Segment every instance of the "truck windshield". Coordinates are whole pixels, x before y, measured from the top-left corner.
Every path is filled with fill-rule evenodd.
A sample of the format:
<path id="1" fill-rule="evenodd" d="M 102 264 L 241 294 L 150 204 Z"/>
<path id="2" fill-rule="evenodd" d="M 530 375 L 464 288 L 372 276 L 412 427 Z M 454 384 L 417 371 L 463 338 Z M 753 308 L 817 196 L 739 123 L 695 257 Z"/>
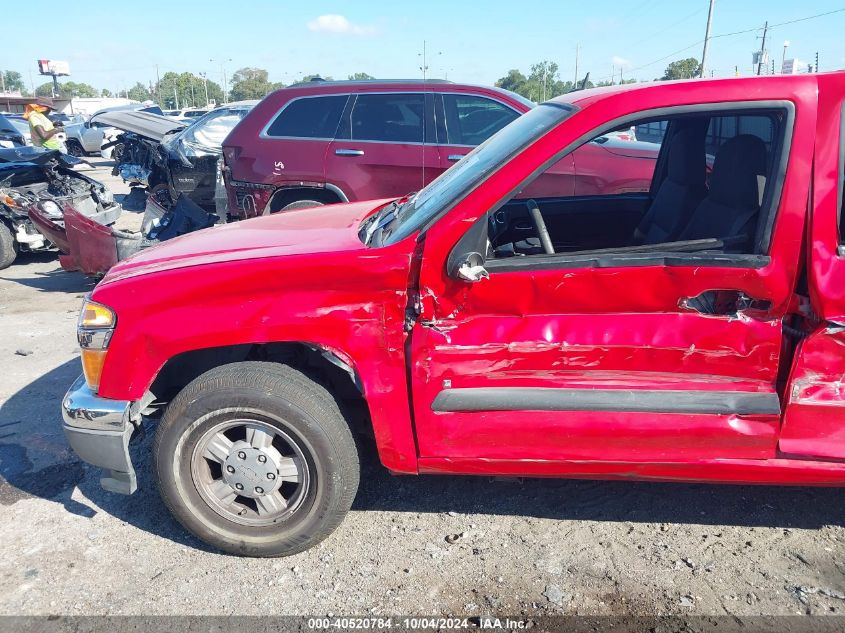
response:
<path id="1" fill-rule="evenodd" d="M 397 209 L 395 219 L 386 228 L 390 232 L 377 241 L 384 245 L 398 242 L 425 225 L 441 211 L 467 194 L 491 173 L 519 152 L 569 116 L 573 111 L 572 107 L 548 103 L 536 107 L 522 116 L 477 147 L 456 164 Z"/>

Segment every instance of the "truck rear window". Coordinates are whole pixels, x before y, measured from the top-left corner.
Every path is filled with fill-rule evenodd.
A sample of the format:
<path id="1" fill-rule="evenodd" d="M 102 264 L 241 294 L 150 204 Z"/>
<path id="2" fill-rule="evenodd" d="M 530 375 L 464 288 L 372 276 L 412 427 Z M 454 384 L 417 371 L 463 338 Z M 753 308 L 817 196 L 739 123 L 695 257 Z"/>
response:
<path id="1" fill-rule="evenodd" d="M 295 99 L 287 104 L 277 115 L 265 131 L 264 136 L 271 137 L 284 137 L 333 139 L 343 110 L 348 99 L 348 95 L 332 95 L 330 96 L 304 97 Z"/>

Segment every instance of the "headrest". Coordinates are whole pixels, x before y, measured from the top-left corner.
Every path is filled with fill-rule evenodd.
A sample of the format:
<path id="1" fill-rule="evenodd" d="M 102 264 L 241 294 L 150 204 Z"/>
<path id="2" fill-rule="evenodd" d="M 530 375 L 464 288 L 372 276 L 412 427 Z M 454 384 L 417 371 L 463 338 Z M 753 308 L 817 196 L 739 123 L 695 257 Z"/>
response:
<path id="1" fill-rule="evenodd" d="M 668 150 L 668 179 L 681 185 L 704 188 L 706 170 L 705 153 L 703 134 L 692 128 L 683 128 L 673 135 Z"/>
<path id="2" fill-rule="evenodd" d="M 724 205 L 740 208 L 756 208 L 760 206 L 759 183 L 758 177 L 766 174 L 767 153 L 765 145 L 761 139 L 752 135 L 739 135 L 725 142 L 717 151 L 710 180 L 709 198 Z"/>

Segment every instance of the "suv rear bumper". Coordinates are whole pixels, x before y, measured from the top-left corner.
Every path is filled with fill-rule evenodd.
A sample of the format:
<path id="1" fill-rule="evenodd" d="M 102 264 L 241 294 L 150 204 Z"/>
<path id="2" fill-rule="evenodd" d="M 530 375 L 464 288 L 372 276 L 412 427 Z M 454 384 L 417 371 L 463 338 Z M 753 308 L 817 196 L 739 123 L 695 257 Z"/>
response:
<path id="1" fill-rule="evenodd" d="M 69 389 L 62 402 L 63 430 L 72 449 L 84 462 L 109 470 L 109 475 L 100 479 L 101 486 L 106 490 L 123 494 L 132 494 L 137 488 L 136 477 L 127 446 L 135 428 L 130 419 L 131 402 L 98 397 L 87 385 L 84 376 L 80 376 Z"/>

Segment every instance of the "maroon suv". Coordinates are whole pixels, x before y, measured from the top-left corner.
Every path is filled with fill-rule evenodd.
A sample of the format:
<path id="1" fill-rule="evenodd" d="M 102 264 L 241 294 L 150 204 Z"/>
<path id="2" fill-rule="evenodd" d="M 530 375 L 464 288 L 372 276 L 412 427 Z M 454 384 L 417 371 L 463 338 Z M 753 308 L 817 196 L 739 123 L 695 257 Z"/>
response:
<path id="1" fill-rule="evenodd" d="M 516 94 L 496 88 L 456 84 L 446 81 L 381 80 L 377 81 L 321 81 L 295 85 L 272 93 L 256 106 L 229 135 L 223 146 L 230 215 L 238 218 L 320 204 L 402 196 L 422 188 L 483 141 L 533 107 L 533 103 Z"/>

